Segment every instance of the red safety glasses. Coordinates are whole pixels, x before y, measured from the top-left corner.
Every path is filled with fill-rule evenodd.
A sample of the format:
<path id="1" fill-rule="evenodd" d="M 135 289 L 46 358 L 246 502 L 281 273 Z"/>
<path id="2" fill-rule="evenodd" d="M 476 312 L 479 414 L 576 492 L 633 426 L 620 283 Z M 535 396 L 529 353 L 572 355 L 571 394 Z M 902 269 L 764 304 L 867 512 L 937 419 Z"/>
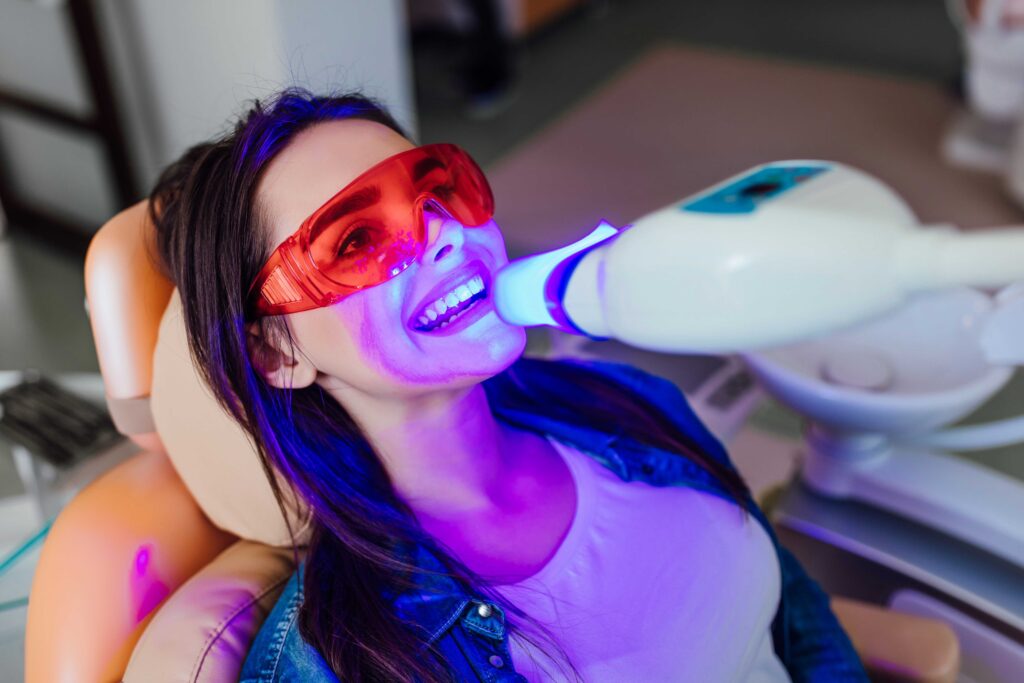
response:
<path id="1" fill-rule="evenodd" d="M 297 231 L 276 249 L 250 287 L 247 302 L 248 318 L 293 313 L 331 305 L 351 294 L 394 278 L 420 257 L 427 241 L 423 213 L 425 205 L 470 227 L 481 226 L 493 217 L 494 204 L 491 190 L 481 170 L 466 152 L 452 144 L 433 144 L 402 152 L 377 164 L 346 186 L 304 221 Z"/>

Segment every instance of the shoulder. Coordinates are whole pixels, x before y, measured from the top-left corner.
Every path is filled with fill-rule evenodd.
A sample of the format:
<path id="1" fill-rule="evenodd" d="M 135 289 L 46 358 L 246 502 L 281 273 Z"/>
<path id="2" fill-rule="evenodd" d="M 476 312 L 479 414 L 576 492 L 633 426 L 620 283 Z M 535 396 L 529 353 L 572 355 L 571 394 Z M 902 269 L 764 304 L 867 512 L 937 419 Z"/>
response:
<path id="1" fill-rule="evenodd" d="M 301 569 L 295 572 L 259 631 L 250 649 L 241 673 L 241 683 L 281 683 L 295 681 L 310 681 L 314 683 L 336 683 L 337 680 L 317 650 L 302 638 L 297 623 L 303 600 Z"/>

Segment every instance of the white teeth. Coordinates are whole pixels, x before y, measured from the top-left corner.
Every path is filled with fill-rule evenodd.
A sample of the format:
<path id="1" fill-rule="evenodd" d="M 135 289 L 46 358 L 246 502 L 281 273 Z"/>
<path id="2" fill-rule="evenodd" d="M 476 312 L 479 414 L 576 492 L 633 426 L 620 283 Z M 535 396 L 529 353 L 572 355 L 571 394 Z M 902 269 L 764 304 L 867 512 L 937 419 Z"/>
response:
<path id="1" fill-rule="evenodd" d="M 434 329 L 438 329 L 447 325 L 451 321 L 436 322 L 451 309 L 468 300 L 485 289 L 482 276 L 475 276 L 426 307 L 422 314 L 418 319 L 420 324 L 424 326 L 434 325 Z M 453 316 L 458 318 L 461 312 Z"/>

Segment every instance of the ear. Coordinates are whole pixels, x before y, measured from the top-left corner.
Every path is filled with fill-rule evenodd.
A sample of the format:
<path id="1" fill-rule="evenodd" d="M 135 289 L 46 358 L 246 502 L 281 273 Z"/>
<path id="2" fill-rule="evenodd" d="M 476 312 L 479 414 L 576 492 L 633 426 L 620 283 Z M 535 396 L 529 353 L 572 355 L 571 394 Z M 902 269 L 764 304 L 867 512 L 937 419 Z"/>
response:
<path id="1" fill-rule="evenodd" d="M 287 340 L 276 339 L 277 335 L 268 334 L 260 319 L 247 324 L 247 346 L 250 358 L 256 371 L 260 373 L 266 383 L 276 388 L 289 389 L 300 389 L 309 386 L 317 379 L 318 370 L 304 354 L 296 353 L 297 349 Z"/>

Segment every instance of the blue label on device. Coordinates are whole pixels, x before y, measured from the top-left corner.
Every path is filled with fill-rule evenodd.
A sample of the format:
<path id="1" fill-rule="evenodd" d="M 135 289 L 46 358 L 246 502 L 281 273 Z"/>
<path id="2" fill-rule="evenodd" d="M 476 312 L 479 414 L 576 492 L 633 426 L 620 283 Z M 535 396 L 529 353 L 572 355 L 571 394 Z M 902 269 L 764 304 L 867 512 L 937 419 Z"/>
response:
<path id="1" fill-rule="evenodd" d="M 753 213 L 761 202 L 772 200 L 827 170 L 827 165 L 805 166 L 769 166 L 761 169 L 709 194 L 703 195 L 680 206 L 680 210 L 692 212 L 726 214 Z"/>

